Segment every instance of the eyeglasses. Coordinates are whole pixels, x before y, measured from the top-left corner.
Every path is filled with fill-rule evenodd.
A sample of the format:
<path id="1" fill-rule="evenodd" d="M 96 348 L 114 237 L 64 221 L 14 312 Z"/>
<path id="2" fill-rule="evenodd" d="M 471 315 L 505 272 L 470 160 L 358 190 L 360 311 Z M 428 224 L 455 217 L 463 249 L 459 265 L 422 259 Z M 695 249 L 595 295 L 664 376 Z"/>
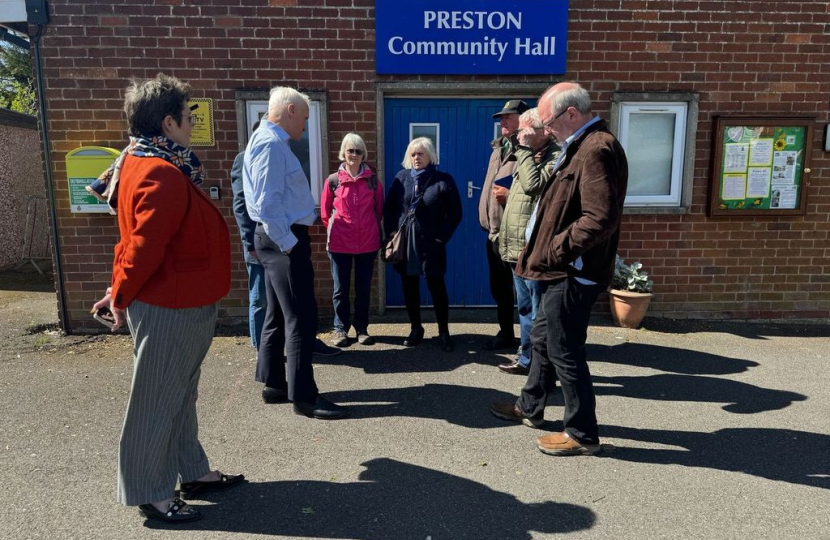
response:
<path id="1" fill-rule="evenodd" d="M 190 126 L 195 126 L 197 123 L 197 118 L 195 115 L 191 115 L 187 117 L 187 122 L 188 122 Z"/>
<path id="2" fill-rule="evenodd" d="M 346 153 L 350 154 L 354 154 L 360 156 L 362 156 L 364 152 L 362 149 L 348 149 L 347 148 Z"/>
<path id="3" fill-rule="evenodd" d="M 555 121 L 569 110 L 570 107 L 565 108 L 565 109 L 555 116 L 550 120 L 544 123 L 543 124 L 543 128 L 550 128 Z"/>

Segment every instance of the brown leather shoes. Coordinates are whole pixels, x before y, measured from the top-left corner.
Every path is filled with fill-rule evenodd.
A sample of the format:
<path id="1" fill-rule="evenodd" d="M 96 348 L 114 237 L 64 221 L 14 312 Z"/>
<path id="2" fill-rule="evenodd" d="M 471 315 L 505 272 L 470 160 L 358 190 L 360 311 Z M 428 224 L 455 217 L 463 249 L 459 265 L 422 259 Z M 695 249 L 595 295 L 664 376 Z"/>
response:
<path id="1" fill-rule="evenodd" d="M 492 402 L 490 406 L 491 413 L 498 418 L 509 421 L 523 424 L 529 427 L 540 428 L 544 423 L 544 419 L 536 419 L 525 417 L 515 403 Z"/>
<path id="2" fill-rule="evenodd" d="M 509 374 L 520 375 L 526 375 L 529 373 L 529 369 L 521 364 L 516 360 L 514 360 L 508 363 L 499 364 L 498 368 L 502 371 Z"/>
<path id="3" fill-rule="evenodd" d="M 541 452 L 550 455 L 560 456 L 581 455 L 590 455 L 598 453 L 601 448 L 600 444 L 591 445 L 587 444 L 582 444 L 570 437 L 568 433 L 564 431 L 543 436 L 537 437 L 537 446 Z"/>

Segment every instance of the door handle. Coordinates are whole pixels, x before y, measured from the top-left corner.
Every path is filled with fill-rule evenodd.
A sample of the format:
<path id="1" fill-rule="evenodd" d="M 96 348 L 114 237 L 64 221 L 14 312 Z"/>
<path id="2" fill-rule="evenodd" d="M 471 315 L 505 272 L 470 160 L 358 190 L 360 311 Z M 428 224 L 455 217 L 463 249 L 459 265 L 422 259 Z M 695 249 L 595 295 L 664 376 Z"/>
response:
<path id="1" fill-rule="evenodd" d="M 469 200 L 473 197 L 473 190 L 482 190 L 482 187 L 475 186 L 472 181 L 468 181 L 467 186 L 467 194 Z"/>

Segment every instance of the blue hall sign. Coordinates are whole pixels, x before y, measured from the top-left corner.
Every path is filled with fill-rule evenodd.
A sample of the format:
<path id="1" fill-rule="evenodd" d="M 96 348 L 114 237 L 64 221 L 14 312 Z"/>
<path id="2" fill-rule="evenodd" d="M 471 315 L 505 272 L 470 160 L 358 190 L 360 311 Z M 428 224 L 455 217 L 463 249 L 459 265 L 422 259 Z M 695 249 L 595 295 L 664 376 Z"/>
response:
<path id="1" fill-rule="evenodd" d="M 568 0 L 376 0 L 375 9 L 376 33 L 376 73 L 381 74 L 564 74 L 566 69 Z"/>

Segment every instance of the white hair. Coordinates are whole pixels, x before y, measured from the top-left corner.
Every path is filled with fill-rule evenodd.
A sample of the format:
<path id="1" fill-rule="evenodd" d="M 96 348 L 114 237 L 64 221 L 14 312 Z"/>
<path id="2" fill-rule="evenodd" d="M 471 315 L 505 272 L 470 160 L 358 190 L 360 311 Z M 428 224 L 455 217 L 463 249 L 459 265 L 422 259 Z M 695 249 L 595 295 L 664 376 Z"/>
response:
<path id="1" fill-rule="evenodd" d="M 543 124 L 540 118 L 538 108 L 534 107 L 534 108 L 529 109 L 520 115 L 519 119 L 519 123 L 523 125 L 528 125 L 531 127 L 539 129 L 543 128 Z"/>
<path id="2" fill-rule="evenodd" d="M 367 150 L 364 140 L 357 134 L 352 132 L 346 134 L 343 139 L 341 145 L 338 157 L 338 160 L 345 161 L 346 157 L 346 150 L 350 148 L 363 150 L 363 159 L 365 160 L 367 156 Z"/>
<path id="3" fill-rule="evenodd" d="M 555 93 L 551 101 L 551 114 L 556 115 L 569 108 L 573 107 L 580 113 L 584 115 L 590 115 L 592 105 L 590 96 L 587 90 L 586 90 L 577 83 L 572 83 L 573 87 Z"/>
<path id="4" fill-rule="evenodd" d="M 292 103 L 296 105 L 304 104 L 310 107 L 310 98 L 306 95 L 290 87 L 284 87 L 276 86 L 270 92 L 268 111 L 268 116 L 271 118 L 280 116 L 287 106 Z"/>
<path id="5" fill-rule="evenodd" d="M 414 150 L 420 150 L 427 154 L 430 164 L 438 164 L 438 157 L 433 142 L 428 137 L 419 137 L 410 142 L 407 148 L 402 165 L 406 169 L 411 169 L 413 165 L 410 155 Z"/>

